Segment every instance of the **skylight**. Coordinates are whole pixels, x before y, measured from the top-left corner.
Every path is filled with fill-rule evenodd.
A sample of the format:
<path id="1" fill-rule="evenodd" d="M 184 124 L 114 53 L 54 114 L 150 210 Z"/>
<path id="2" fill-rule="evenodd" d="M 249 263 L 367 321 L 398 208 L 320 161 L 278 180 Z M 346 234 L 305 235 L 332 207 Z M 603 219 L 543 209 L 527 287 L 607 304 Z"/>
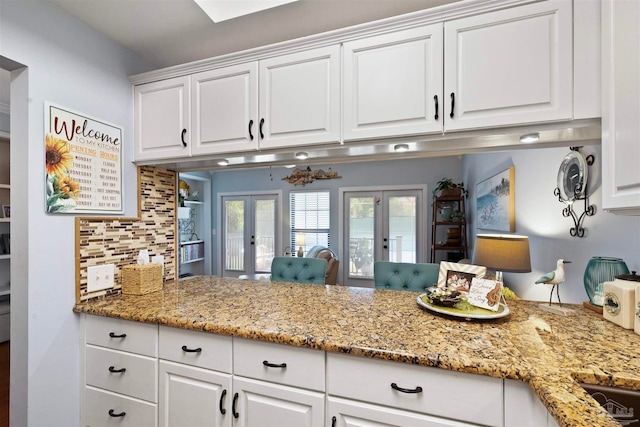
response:
<path id="1" fill-rule="evenodd" d="M 299 0 L 194 0 L 203 11 L 216 23 L 264 10 L 286 4 L 294 2 Z"/>

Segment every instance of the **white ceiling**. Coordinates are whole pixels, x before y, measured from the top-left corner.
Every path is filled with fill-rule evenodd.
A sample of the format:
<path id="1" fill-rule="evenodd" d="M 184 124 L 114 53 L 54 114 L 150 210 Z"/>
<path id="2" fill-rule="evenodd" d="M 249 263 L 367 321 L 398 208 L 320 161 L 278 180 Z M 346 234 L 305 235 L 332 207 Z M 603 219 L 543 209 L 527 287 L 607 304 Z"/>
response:
<path id="1" fill-rule="evenodd" d="M 415 11 L 453 2 L 459 0 L 303 0 L 222 22 L 213 23 L 193 0 L 51 0 L 72 15 L 129 49 L 158 68 L 162 68 L 270 44 Z"/>

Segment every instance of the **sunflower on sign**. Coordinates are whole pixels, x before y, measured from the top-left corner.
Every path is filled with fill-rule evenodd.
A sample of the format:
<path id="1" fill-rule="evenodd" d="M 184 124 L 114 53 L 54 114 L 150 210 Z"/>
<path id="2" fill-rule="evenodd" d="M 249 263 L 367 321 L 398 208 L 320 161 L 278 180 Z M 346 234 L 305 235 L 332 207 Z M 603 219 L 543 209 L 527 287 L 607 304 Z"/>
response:
<path id="1" fill-rule="evenodd" d="M 69 175 L 69 171 L 73 165 L 73 156 L 70 152 L 68 143 L 64 140 L 47 133 L 45 144 L 46 149 L 45 156 L 45 166 L 47 175 L 46 188 L 46 196 L 47 212 L 53 213 L 72 209 L 76 207 L 75 200 L 80 192 L 80 187 L 78 183 L 72 180 Z"/>

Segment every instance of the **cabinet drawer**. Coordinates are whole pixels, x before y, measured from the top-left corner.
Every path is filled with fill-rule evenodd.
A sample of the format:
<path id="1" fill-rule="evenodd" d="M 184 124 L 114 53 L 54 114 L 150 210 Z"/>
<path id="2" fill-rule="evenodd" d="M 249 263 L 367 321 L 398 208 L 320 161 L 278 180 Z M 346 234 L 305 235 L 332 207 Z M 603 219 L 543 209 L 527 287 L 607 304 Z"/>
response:
<path id="1" fill-rule="evenodd" d="M 227 373 L 232 373 L 232 338 L 229 336 L 222 336 L 204 332 L 161 326 L 159 333 L 159 357 L 162 359 L 195 366 Z"/>
<path id="2" fill-rule="evenodd" d="M 327 357 L 327 392 L 332 395 L 371 402 L 382 405 L 491 426 L 500 426 L 502 422 L 502 411 L 503 383 L 502 379 L 393 362 L 329 353 Z M 392 383 L 397 388 L 412 390 L 422 387 L 422 391 L 417 393 L 407 393 L 393 388 Z"/>
<path id="3" fill-rule="evenodd" d="M 157 325 L 137 322 L 114 318 L 86 315 L 86 343 L 91 344 L 153 357 L 157 357 Z"/>
<path id="4" fill-rule="evenodd" d="M 235 338 L 234 343 L 234 374 L 286 385 L 321 391 L 325 391 L 325 353 L 322 351 L 271 343 Z"/>
<path id="5" fill-rule="evenodd" d="M 90 385 L 156 403 L 157 389 L 157 360 L 148 357 L 87 345 L 86 350 L 86 383 Z M 116 372 L 123 369 L 124 371 Z"/>
<path id="6" fill-rule="evenodd" d="M 157 414 L 156 405 L 146 402 L 91 387 L 85 387 L 85 406 L 84 425 L 94 427 L 108 426 L 129 427 L 153 427 L 157 426 Z"/>

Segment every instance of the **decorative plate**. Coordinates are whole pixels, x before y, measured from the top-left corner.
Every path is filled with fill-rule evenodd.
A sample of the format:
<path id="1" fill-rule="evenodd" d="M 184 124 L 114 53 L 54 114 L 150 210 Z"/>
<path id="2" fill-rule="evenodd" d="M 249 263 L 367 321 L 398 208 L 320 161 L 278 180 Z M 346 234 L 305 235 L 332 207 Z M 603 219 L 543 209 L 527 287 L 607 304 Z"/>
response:
<path id="1" fill-rule="evenodd" d="M 438 313 L 452 316 L 467 319 L 492 319 L 501 318 L 509 315 L 510 313 L 509 307 L 501 303 L 499 309 L 495 312 L 478 307 L 474 307 L 471 311 L 463 310 L 453 307 L 448 307 L 440 306 L 430 303 L 427 298 L 427 293 L 417 296 L 417 304 L 431 311 Z"/>

